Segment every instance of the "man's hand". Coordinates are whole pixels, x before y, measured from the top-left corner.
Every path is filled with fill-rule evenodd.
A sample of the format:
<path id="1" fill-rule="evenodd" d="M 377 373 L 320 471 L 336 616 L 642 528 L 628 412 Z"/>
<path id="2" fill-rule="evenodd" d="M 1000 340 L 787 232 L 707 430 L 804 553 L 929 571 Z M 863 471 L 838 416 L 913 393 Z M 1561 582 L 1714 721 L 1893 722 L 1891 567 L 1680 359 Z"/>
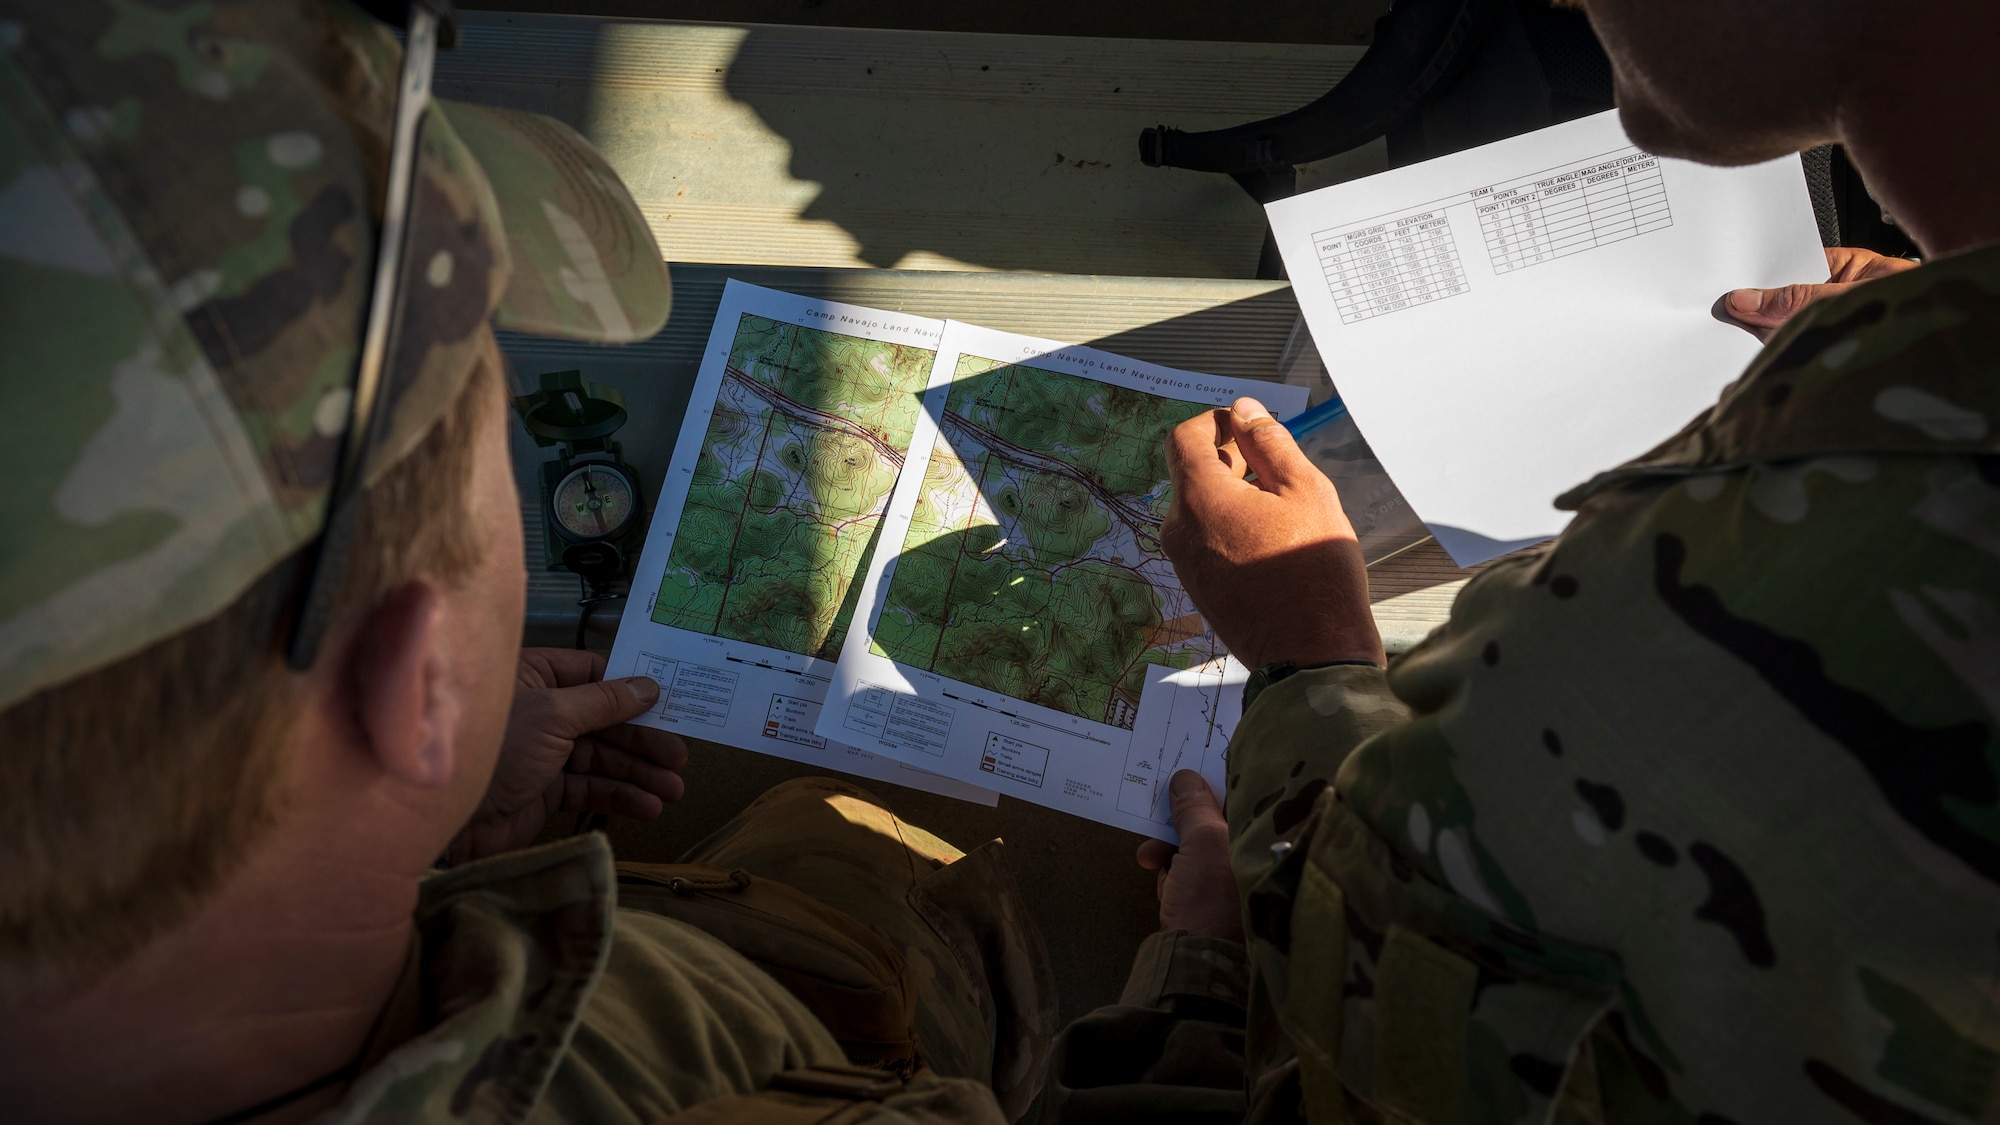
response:
<path id="1" fill-rule="evenodd" d="M 1193 602 L 1230 652 L 1251 669 L 1286 660 L 1304 665 L 1343 660 L 1385 661 L 1368 601 L 1366 573 L 1354 532 L 1341 507 L 1335 487 L 1261 404 L 1245 397 L 1226 410 L 1211 411 L 1179 425 L 1168 438 L 1168 461 L 1174 489 L 1171 506 L 1161 526 L 1162 545 Z"/>
<path id="2" fill-rule="evenodd" d="M 1730 316 L 1763 341 L 1785 322 L 1812 302 L 1840 293 L 1862 282 L 1916 268 L 1918 263 L 1908 259 L 1885 256 L 1863 248 L 1829 247 L 1825 251 L 1830 273 L 1828 280 L 1819 284 L 1799 283 L 1772 289 L 1738 289 L 1725 294 L 1723 306 Z"/>
<path id="3" fill-rule="evenodd" d="M 1239 894 L 1230 861 L 1228 829 L 1224 814 L 1207 782 L 1194 770 L 1180 770 L 1169 781 L 1173 824 L 1181 842 L 1178 849 L 1162 840 L 1148 839 L 1139 846 L 1136 859 L 1141 867 L 1156 872 L 1156 890 L 1160 905 L 1160 923 L 1163 930 L 1184 930 L 1193 936 L 1244 941 Z"/>
<path id="4" fill-rule="evenodd" d="M 677 735 L 652 728 L 622 725 L 657 701 L 659 686 L 646 676 L 604 682 L 605 657 L 574 649 L 523 649 L 507 730 L 493 778 L 478 810 L 447 851 L 446 858 L 456 864 L 526 846 L 536 838 L 548 818 L 558 812 L 608 813 L 649 820 L 661 815 L 665 803 L 680 800 L 685 786 L 677 771 L 687 761 L 687 747 Z"/>

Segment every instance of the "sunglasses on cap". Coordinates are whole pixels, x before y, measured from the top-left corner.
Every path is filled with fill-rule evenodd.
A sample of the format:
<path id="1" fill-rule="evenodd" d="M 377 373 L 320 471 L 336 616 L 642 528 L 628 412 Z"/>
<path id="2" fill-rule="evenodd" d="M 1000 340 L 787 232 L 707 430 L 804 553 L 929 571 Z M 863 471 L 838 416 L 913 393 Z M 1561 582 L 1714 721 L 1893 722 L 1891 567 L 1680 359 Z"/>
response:
<path id="1" fill-rule="evenodd" d="M 458 39 L 457 15 L 450 0 L 354 0 L 361 9 L 404 32 L 404 52 L 397 85 L 387 178 L 369 296 L 364 308 L 362 341 L 355 367 L 347 421 L 326 506 L 322 532 L 307 548 L 302 560 L 303 590 L 285 630 L 285 657 L 294 671 L 311 667 L 324 636 L 352 543 L 369 453 L 383 431 L 385 365 L 394 348 L 401 318 L 404 265 L 409 239 L 409 220 L 418 167 L 417 148 L 430 99 L 437 50 L 454 48 Z"/>

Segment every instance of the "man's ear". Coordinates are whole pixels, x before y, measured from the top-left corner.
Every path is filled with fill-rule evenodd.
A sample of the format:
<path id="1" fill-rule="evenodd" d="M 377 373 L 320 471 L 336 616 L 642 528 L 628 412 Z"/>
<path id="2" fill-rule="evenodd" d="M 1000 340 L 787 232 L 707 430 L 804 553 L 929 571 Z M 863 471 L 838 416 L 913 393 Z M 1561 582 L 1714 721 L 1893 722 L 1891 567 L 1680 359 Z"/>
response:
<path id="1" fill-rule="evenodd" d="M 358 722 L 376 760 L 385 772 L 409 784 L 427 788 L 447 785 L 454 772 L 462 705 L 442 637 L 443 598 L 437 585 L 419 580 L 397 588 L 370 611 L 351 648 Z"/>

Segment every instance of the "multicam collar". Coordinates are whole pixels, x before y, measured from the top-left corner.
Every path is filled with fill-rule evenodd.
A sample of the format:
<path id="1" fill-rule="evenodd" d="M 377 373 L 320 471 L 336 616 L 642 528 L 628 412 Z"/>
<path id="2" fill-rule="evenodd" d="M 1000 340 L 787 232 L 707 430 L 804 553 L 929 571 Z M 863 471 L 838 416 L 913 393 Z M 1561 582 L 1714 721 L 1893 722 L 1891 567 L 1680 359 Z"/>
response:
<path id="1" fill-rule="evenodd" d="M 338 1105 L 318 1119 L 320 1125 L 381 1121 L 522 1121 L 533 1110 L 566 1051 L 582 1010 L 603 970 L 611 945 L 616 890 L 611 853 L 602 836 L 591 834 L 454 868 L 426 880 L 415 916 L 419 936 L 418 971 L 406 973 L 397 995 L 415 999 L 415 1017 L 403 1025 L 410 1034 L 358 1074 Z"/>

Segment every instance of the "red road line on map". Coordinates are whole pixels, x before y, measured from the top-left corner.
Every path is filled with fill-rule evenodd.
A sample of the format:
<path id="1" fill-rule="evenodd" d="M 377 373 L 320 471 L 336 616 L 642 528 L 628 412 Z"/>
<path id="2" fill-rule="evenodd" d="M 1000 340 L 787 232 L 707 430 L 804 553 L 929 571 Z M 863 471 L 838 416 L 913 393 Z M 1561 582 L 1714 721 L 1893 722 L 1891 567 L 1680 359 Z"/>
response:
<path id="1" fill-rule="evenodd" d="M 725 367 L 726 378 L 736 382 L 768 402 L 779 411 L 801 421 L 820 424 L 826 427 L 848 433 L 873 445 L 877 451 L 900 470 L 904 461 L 904 455 L 870 431 L 840 416 L 805 405 L 736 368 Z"/>
<path id="2" fill-rule="evenodd" d="M 989 448 L 1008 452 L 1037 469 L 1070 478 L 1080 484 L 1131 528 L 1135 536 L 1158 552 L 1158 522 L 1147 515 L 1136 515 L 1118 497 L 1075 468 L 1053 458 L 1009 441 L 957 414 L 946 412 L 943 427 L 959 428 L 968 436 Z"/>

